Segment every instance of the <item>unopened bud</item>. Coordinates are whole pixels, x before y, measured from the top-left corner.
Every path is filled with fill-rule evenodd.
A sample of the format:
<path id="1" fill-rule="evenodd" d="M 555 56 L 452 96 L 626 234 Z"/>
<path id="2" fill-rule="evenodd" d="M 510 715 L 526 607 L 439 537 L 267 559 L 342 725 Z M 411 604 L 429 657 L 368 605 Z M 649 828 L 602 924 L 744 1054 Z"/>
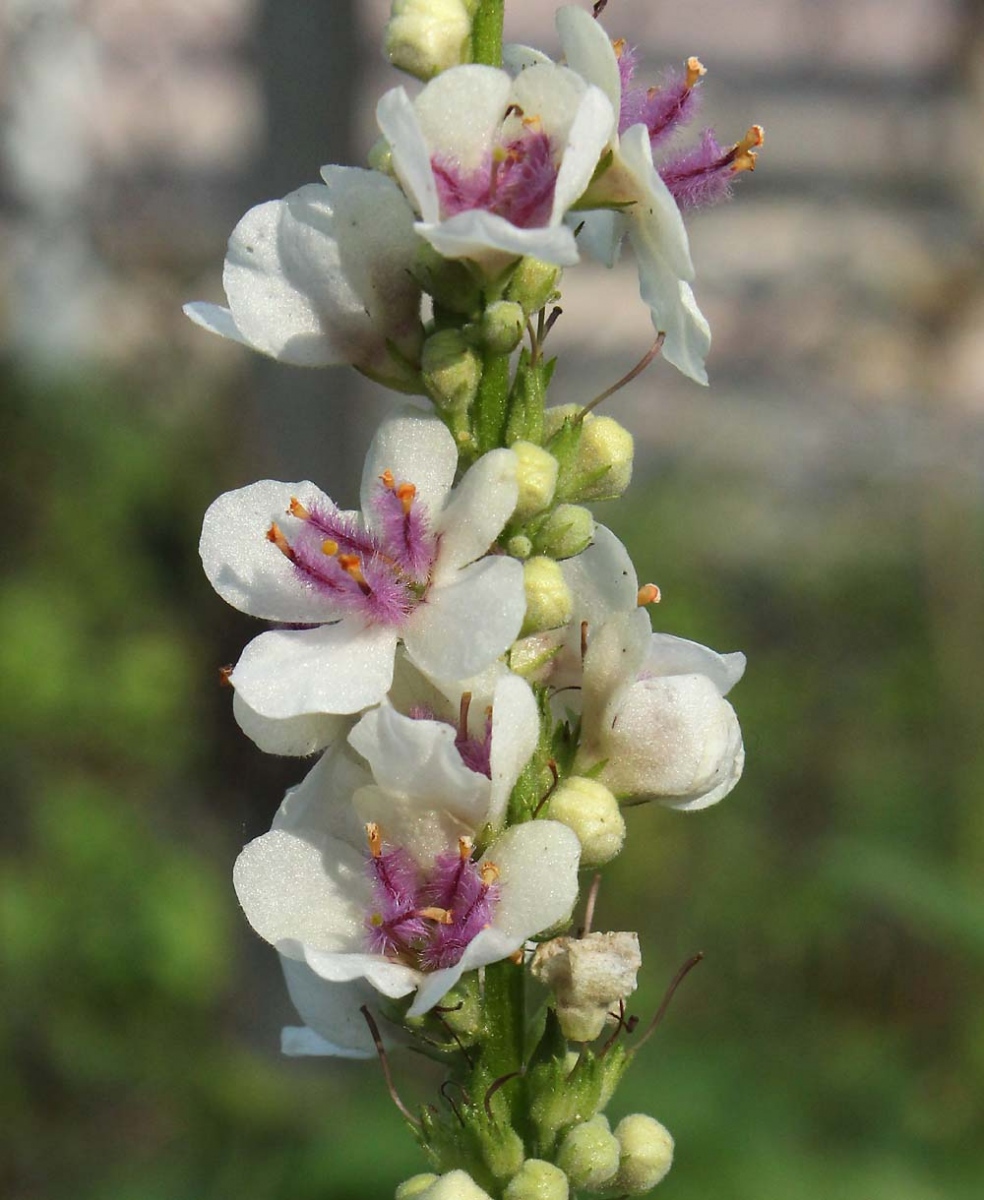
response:
<path id="1" fill-rule="evenodd" d="M 454 329 L 445 329 L 432 334 L 423 344 L 421 360 L 421 374 L 429 395 L 439 409 L 446 412 L 465 412 L 475 399 L 482 376 L 482 364 L 480 355 L 466 343 L 461 333 Z"/>
<path id="2" fill-rule="evenodd" d="M 559 504 L 549 515 L 536 532 L 536 548 L 538 552 L 558 560 L 573 557 L 585 550 L 594 538 L 595 522 L 591 512 L 582 506 L 570 504 Z"/>
<path id="3" fill-rule="evenodd" d="M 585 419 L 577 457 L 578 473 L 587 481 L 579 491 L 578 500 L 601 500 L 617 498 L 625 491 L 631 481 L 634 447 L 632 434 L 612 418 L 607 416 L 594 416 L 590 415 Z"/>
<path id="4" fill-rule="evenodd" d="M 417 1174 L 406 1180 L 397 1187 L 394 1200 L 416 1200 L 440 1178 L 434 1173 Z"/>
<path id="5" fill-rule="evenodd" d="M 568 1200 L 569 1192 L 568 1180 L 563 1170 L 549 1162 L 537 1159 L 527 1159 L 516 1176 L 509 1182 L 504 1191 L 504 1200 Z"/>
<path id="6" fill-rule="evenodd" d="M 467 1172 L 457 1169 L 436 1178 L 426 1190 L 417 1194 L 416 1200 L 491 1200 L 487 1192 L 478 1186 Z"/>
<path id="7" fill-rule="evenodd" d="M 539 311 L 556 295 L 561 272 L 559 267 L 534 258 L 527 257 L 520 260 L 513 273 L 506 291 L 507 299 L 515 301 L 522 306 L 524 313 L 528 316 Z"/>
<path id="8" fill-rule="evenodd" d="M 596 780 L 579 776 L 572 776 L 559 785 L 550 798 L 549 817 L 567 826 L 577 835 L 582 847 L 580 863 L 582 867 L 599 867 L 611 861 L 622 850 L 626 829 L 619 805 L 611 791 Z"/>
<path id="9" fill-rule="evenodd" d="M 619 1169 L 610 1187 L 615 1193 L 636 1195 L 647 1192 L 661 1182 L 672 1166 L 674 1142 L 669 1132 L 660 1122 L 645 1114 L 635 1114 L 626 1117 L 619 1123 L 614 1132 L 620 1147 Z"/>
<path id="10" fill-rule="evenodd" d="M 506 548 L 509 555 L 520 560 L 524 561 L 530 557 L 533 552 L 533 545 L 531 539 L 524 535 L 516 535 L 508 540 Z"/>
<path id="11" fill-rule="evenodd" d="M 637 934 L 629 932 L 589 934 L 581 938 L 559 937 L 540 944 L 531 963 L 531 973 L 554 992 L 557 1015 L 564 1035 L 571 1041 L 584 1042 L 593 1040 L 600 1035 L 611 1013 L 636 987 L 636 977 L 641 961 Z"/>
<path id="12" fill-rule="evenodd" d="M 558 472 L 558 463 L 554 456 L 541 447 L 526 441 L 517 441 L 510 447 L 517 456 L 517 476 L 519 495 L 514 517 L 518 522 L 523 522 L 547 508 L 553 498 Z"/>
<path id="13" fill-rule="evenodd" d="M 471 6 L 462 0 L 394 0 L 390 19 L 385 30 L 384 52 L 395 67 L 425 81 L 445 70 L 469 61 L 472 29 Z"/>
<path id="14" fill-rule="evenodd" d="M 445 258 L 427 242 L 420 242 L 410 269 L 415 280 L 426 293 L 433 297 L 436 305 L 457 314 L 477 318 L 481 312 L 482 306 L 481 288 L 472 273 L 462 260 L 454 260 Z"/>
<path id="15" fill-rule="evenodd" d="M 596 1190 L 609 1181 L 616 1173 L 620 1159 L 620 1145 L 610 1129 L 609 1122 L 603 1114 L 599 1114 L 590 1120 L 574 1126 L 566 1135 L 557 1153 L 557 1164 L 567 1175 L 572 1186 L 576 1189 Z"/>
<path id="16" fill-rule="evenodd" d="M 484 345 L 494 353 L 507 354 L 512 352 L 522 339 L 526 318 L 523 308 L 519 304 L 509 300 L 498 300 L 488 305 L 482 315 L 481 326 L 481 336 Z"/>
<path id="17" fill-rule="evenodd" d="M 524 582 L 526 597 L 526 614 L 521 631 L 521 636 L 562 626 L 571 620 L 573 612 L 573 598 L 559 566 L 554 560 L 543 557 L 535 557 L 524 563 Z"/>

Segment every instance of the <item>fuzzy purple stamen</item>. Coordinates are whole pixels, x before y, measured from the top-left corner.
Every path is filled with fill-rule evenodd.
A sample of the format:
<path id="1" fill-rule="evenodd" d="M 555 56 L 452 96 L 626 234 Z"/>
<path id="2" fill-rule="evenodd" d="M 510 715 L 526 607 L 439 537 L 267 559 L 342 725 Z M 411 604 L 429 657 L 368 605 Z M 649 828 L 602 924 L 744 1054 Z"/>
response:
<path id="1" fill-rule="evenodd" d="M 459 733 L 455 740 L 455 744 L 464 765 L 477 774 L 481 774 L 491 779 L 491 765 L 490 761 L 492 732 L 492 718 L 490 713 L 486 718 L 484 732 L 481 738 Z"/>
<path id="2" fill-rule="evenodd" d="M 735 174 L 733 152 L 722 148 L 711 129 L 703 131 L 700 145 L 664 162 L 657 170 L 682 210 L 716 202 L 729 197 Z"/>
<path id="3" fill-rule="evenodd" d="M 484 210 L 502 217 L 521 229 L 543 226 L 549 219 L 552 208 L 557 172 L 549 137 L 541 131 L 528 129 L 518 138 L 505 144 L 474 170 L 466 173 L 452 160 L 437 155 L 431 160 L 443 218 L 447 218 L 466 211 Z"/>
<path id="4" fill-rule="evenodd" d="M 693 119 L 699 107 L 699 98 L 697 90 L 689 84 L 686 75 L 677 71 L 667 73 L 657 87 L 643 93 L 639 100 L 639 115 L 637 119 L 647 126 L 651 145 L 654 149 L 669 138 L 678 129 Z"/>

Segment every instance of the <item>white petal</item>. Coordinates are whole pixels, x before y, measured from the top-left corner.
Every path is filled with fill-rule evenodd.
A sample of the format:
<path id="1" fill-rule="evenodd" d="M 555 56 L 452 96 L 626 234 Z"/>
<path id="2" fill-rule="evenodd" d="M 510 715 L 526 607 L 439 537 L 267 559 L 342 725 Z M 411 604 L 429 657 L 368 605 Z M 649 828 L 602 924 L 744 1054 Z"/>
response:
<path id="1" fill-rule="evenodd" d="M 488 928 L 479 932 L 467 947 L 458 963 L 446 968 L 430 973 L 424 977 L 407 1015 L 411 1017 L 423 1015 L 441 1000 L 467 970 L 473 970 L 510 956 L 523 944 L 523 940 L 494 928 Z"/>
<path id="2" fill-rule="evenodd" d="M 319 622 L 338 618 L 337 610 L 333 602 L 301 581 L 293 564 L 266 538 L 271 523 L 276 522 L 288 532 L 295 520 L 287 512 L 292 497 L 330 504 L 328 498 L 310 482 L 289 483 L 265 480 L 224 494 L 215 500 L 205 514 L 199 549 L 206 575 L 220 596 L 235 608 L 264 619 L 287 622 Z"/>
<path id="3" fill-rule="evenodd" d="M 457 465 L 457 449 L 451 434 L 439 418 L 421 415 L 405 410 L 384 420 L 374 436 L 366 457 L 361 484 L 361 501 L 363 512 L 369 515 L 372 497 L 384 470 L 390 470 L 397 482 L 410 482 L 416 486 L 418 498 L 434 520 L 443 507 L 450 491 Z"/>
<path id="4" fill-rule="evenodd" d="M 602 754 L 598 749 L 599 740 L 603 735 L 602 725 L 609 703 L 617 692 L 634 684 L 645 661 L 652 634 L 648 614 L 644 609 L 638 608 L 633 611 L 616 614 L 589 633 L 588 649 L 584 657 L 581 702 L 584 747 Z"/>
<path id="5" fill-rule="evenodd" d="M 545 54 L 534 48 L 520 44 L 505 44 L 502 51 L 503 68 L 514 76 L 534 65 L 550 64 L 552 60 Z"/>
<path id="6" fill-rule="evenodd" d="M 391 149 L 394 169 L 402 185 L 413 201 L 416 209 L 425 221 L 436 221 L 439 217 L 439 206 L 436 185 L 430 161 L 430 153 L 413 106 L 403 88 L 395 88 L 385 94 L 378 102 L 376 112 L 378 124 Z"/>
<path id="7" fill-rule="evenodd" d="M 707 385 L 708 381 L 705 362 L 711 343 L 710 327 L 698 308 L 689 284 L 678 279 L 658 254 L 652 252 L 648 241 L 637 239 L 638 225 L 631 220 L 628 227 L 629 236 L 637 255 L 641 296 L 650 309 L 654 328 L 665 335 L 660 356 L 698 384 Z"/>
<path id="8" fill-rule="evenodd" d="M 254 931 L 291 958 L 303 957 L 303 946 L 332 951 L 346 951 L 363 945 L 363 920 L 371 901 L 371 889 L 362 854 L 347 844 L 326 837 L 320 845 L 276 829 L 250 842 L 238 856 L 233 872 L 234 890 Z"/>
<path id="9" fill-rule="evenodd" d="M 508 105 L 513 82 L 506 72 L 489 66 L 472 64 L 458 67 L 444 72 L 431 81 L 415 99 L 414 106 L 423 136 L 431 154 L 447 159 L 458 169 L 467 172 L 483 164 L 496 139 Z"/>
<path id="10" fill-rule="evenodd" d="M 366 766 L 341 742 L 322 756 L 301 783 L 288 790 L 272 822 L 272 830 L 286 832 L 319 846 L 328 838 L 342 841 L 362 852 L 366 845 L 366 833 L 363 825 L 352 807 L 351 800 L 356 791 L 371 781 Z"/>
<path id="11" fill-rule="evenodd" d="M 446 811 L 411 803 L 407 798 L 371 785 L 358 790 L 352 798 L 354 809 L 363 825 L 372 822 L 378 825 L 384 842 L 401 848 L 408 852 L 425 871 L 431 870 L 437 855 L 458 849 L 459 839 L 463 836 L 473 837 L 481 827 L 481 822 L 463 821 Z M 483 814 L 487 806 L 487 789 L 480 809 Z"/>
<path id="12" fill-rule="evenodd" d="M 567 211 L 586 190 L 602 155 L 613 136 L 615 125 L 615 116 L 608 100 L 602 91 L 592 87 L 587 90 L 580 102 L 567 136 L 567 144 L 556 182 L 551 219 L 552 225 L 560 222 Z"/>
<path id="13" fill-rule="evenodd" d="M 575 600 L 577 622 L 587 621 L 591 624 L 599 624 L 615 612 L 636 609 L 639 587 L 634 567 L 626 549 L 610 530 L 599 524 L 596 528 L 593 542 L 584 552 L 561 563 L 561 570 Z"/>
<path id="14" fill-rule="evenodd" d="M 288 1028 L 283 1030 L 281 1048 L 285 1055 L 328 1055 L 362 1059 L 375 1057 L 376 1051 L 367 1025 L 359 1009 L 361 1005 L 372 1003 L 376 998 L 373 990 L 362 982 L 341 984 L 327 982 L 316 975 L 305 963 L 280 956 L 291 1001 L 308 1027 L 302 1029 Z"/>
<path id="15" fill-rule="evenodd" d="M 645 674 L 651 676 L 663 676 L 693 674 L 701 674 L 709 677 L 723 697 L 741 678 L 744 673 L 746 662 L 745 655 L 739 652 L 722 655 L 698 643 L 664 633 L 653 633 L 643 668 Z"/>
<path id="16" fill-rule="evenodd" d="M 233 714 L 241 730 L 264 752 L 276 755 L 306 757 L 319 752 L 344 735 L 350 721 L 344 717 L 320 713 L 308 714 L 282 719 L 272 719 L 262 716 L 250 707 L 238 692 L 233 692 Z"/>
<path id="17" fill-rule="evenodd" d="M 377 991 L 390 998 L 399 998 L 408 994 L 415 989 L 421 977 L 420 973 L 402 964 L 389 961 L 380 955 L 365 953 L 328 952 L 308 948 L 303 959 L 318 976 L 331 982 L 348 983 L 364 979 Z"/>
<path id="18" fill-rule="evenodd" d="M 435 530 L 440 536 L 440 546 L 433 579 L 439 583 L 451 577 L 456 570 L 485 555 L 514 511 L 518 499 L 517 460 L 515 453 L 507 449 L 498 449 L 483 455 L 465 474 L 436 523 Z"/>
<path id="19" fill-rule="evenodd" d="M 456 730 L 448 724 L 433 720 L 416 720 L 399 713 L 385 703 L 363 715 L 349 736 L 349 742 L 369 763 L 374 779 L 380 787 L 396 793 L 423 808 L 444 809 L 480 828 L 488 807 L 489 783 L 487 779 L 466 767 L 455 744 Z"/>
<path id="20" fill-rule="evenodd" d="M 523 120 L 536 120 L 555 146 L 565 146 L 580 103 L 589 89 L 584 79 L 569 69 L 551 62 L 532 67 L 521 73 L 513 82 L 509 101 L 522 109 Z M 521 118 L 511 118 L 505 127 L 507 132 L 513 128 L 512 122 Z"/>
<path id="21" fill-rule="evenodd" d="M 620 166 L 631 174 L 635 182 L 635 203 L 627 211 L 632 224 L 654 253 L 664 260 L 668 268 L 679 280 L 693 280 L 694 268 L 690 254 L 688 238 L 682 216 L 675 200 L 653 164 L 651 147 L 646 126 L 639 124 L 628 129 L 622 137 L 619 154 Z"/>
<path id="22" fill-rule="evenodd" d="M 613 46 L 601 24 L 583 9 L 573 6 L 564 6 L 556 12 L 555 23 L 565 57 L 569 66 L 588 82 L 602 89 L 616 114 L 621 110 L 621 80 L 618 62 Z"/>
<path id="23" fill-rule="evenodd" d="M 499 870 L 500 899 L 491 927 L 520 944 L 569 917 L 578 896 L 577 875 L 581 845 L 573 831 L 556 821 L 536 820 L 508 828 L 483 856 L 482 862 L 493 862 Z"/>
<path id="24" fill-rule="evenodd" d="M 493 701 L 490 761 L 491 775 L 491 792 L 487 820 L 496 828 L 502 823 L 510 795 L 522 771 L 534 753 L 539 740 L 539 715 L 536 700 L 529 685 L 517 675 L 507 674 L 502 677 L 496 688 Z"/>
<path id="25" fill-rule="evenodd" d="M 240 332 L 229 309 L 208 302 L 193 302 L 183 306 L 183 312 L 197 325 L 224 338 L 246 345 L 251 345 Z"/>
<path id="26" fill-rule="evenodd" d="M 275 630 L 260 635 L 247 645 L 230 679 L 250 707 L 265 717 L 284 718 L 309 713 L 354 713 L 380 701 L 390 686 L 397 635 L 389 626 L 365 626 L 357 619 L 346 619 L 335 624 L 302 630 Z"/>
<path id="27" fill-rule="evenodd" d="M 518 634 L 525 614 L 525 596 L 522 565 L 511 557 L 487 557 L 459 571 L 454 582 L 432 589 L 426 601 L 413 612 L 404 631 L 404 642 L 408 655 L 422 670 L 438 679 L 459 680 L 477 674 L 506 651 Z"/>
<path id="28" fill-rule="evenodd" d="M 560 266 L 570 266 L 580 261 L 572 231 L 565 226 L 533 228 L 519 228 L 501 216 L 478 209 L 458 213 L 442 223 L 418 223 L 415 230 L 443 256 L 456 259 L 467 258 L 493 270 L 505 265 L 510 258 L 529 256 Z"/>
<path id="29" fill-rule="evenodd" d="M 610 268 L 618 261 L 621 243 L 626 231 L 626 219 L 623 213 L 612 210 L 598 210 L 586 212 L 576 212 L 568 215 L 568 223 L 575 227 L 581 226 L 577 238 L 578 247 L 590 257 Z"/>

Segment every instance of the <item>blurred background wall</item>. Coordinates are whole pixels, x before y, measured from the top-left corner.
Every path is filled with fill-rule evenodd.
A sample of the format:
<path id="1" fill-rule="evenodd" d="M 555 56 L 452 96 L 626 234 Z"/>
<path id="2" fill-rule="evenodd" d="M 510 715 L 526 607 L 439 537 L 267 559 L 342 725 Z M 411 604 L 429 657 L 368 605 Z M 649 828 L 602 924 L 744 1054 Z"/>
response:
<path id="1" fill-rule="evenodd" d="M 721 807 L 691 817 L 649 807 L 631 813 L 629 846 L 601 891 L 600 925 L 642 928 L 646 968 L 632 1010 L 649 1014 L 679 963 L 697 948 L 707 953 L 617 1104 L 657 1113 L 678 1138 L 678 1165 L 660 1189 L 666 1199 L 959 1200 L 980 1195 L 984 1009 L 984 701 L 984 542 L 983 7 L 974 0 L 610 0 L 605 26 L 641 49 L 645 74 L 697 53 L 708 68 L 703 119 L 728 143 L 758 120 L 768 131 L 758 172 L 740 182 L 736 199 L 689 222 L 702 304 L 715 333 L 707 392 L 658 363 L 608 405 L 637 435 L 637 475 L 628 499 L 607 516 L 665 597 L 655 616 L 662 628 L 750 656 L 748 674 L 734 695 L 749 751 L 745 779 Z M 217 492 L 264 476 L 317 479 L 342 502 L 354 495 L 363 450 L 388 401 L 352 373 L 292 371 L 210 338 L 180 317 L 183 300 L 219 298 L 224 239 L 246 207 L 315 179 L 322 162 L 365 160 L 376 96 L 399 81 L 378 55 L 385 0 L 10 0 L 0 14 L 0 372 L 9 550 L 0 585 L 3 826 L 1 849 L 0 1194 L 16 1200 L 249 1200 L 384 1197 L 422 1162 L 387 1101 L 374 1065 L 281 1060 L 277 1031 L 292 1018 L 272 952 L 245 928 L 228 877 L 240 845 L 263 830 L 303 763 L 269 761 L 239 734 L 215 676 L 254 631 L 209 591 L 194 554 L 202 511 Z M 652 334 L 631 266 L 569 271 L 553 346 L 561 359 L 556 401 L 586 400 L 620 376 L 647 348 Z M 508 5 L 507 36 L 554 49 L 551 4 Z M 436 1080 L 407 1059 L 394 1065 L 405 1099 L 432 1100 Z"/>

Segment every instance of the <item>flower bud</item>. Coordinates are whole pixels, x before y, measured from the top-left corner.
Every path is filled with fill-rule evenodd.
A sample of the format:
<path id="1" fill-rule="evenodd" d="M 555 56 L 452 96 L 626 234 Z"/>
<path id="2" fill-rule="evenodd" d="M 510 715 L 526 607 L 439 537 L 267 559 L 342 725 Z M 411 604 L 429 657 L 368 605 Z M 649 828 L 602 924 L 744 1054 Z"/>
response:
<path id="1" fill-rule="evenodd" d="M 435 304 L 456 314 L 477 318 L 482 312 L 482 298 L 481 289 L 473 274 L 463 261 L 445 258 L 427 242 L 421 242 L 410 269 L 415 280 L 426 293 L 433 297 Z M 388 144 L 383 142 L 384 146 L 388 149 Z"/>
<path id="2" fill-rule="evenodd" d="M 559 566 L 554 560 L 543 557 L 535 557 L 524 563 L 524 583 L 526 595 L 526 613 L 520 636 L 561 626 L 570 621 L 573 611 L 573 598 Z"/>
<path id="3" fill-rule="evenodd" d="M 509 1182 L 504 1191 L 504 1200 L 568 1200 L 569 1186 L 567 1177 L 560 1168 L 546 1161 L 537 1159 L 527 1159 L 523 1164 L 518 1174 Z"/>
<path id="4" fill-rule="evenodd" d="M 467 1172 L 457 1169 L 438 1177 L 433 1177 L 433 1182 L 423 1191 L 411 1194 L 415 1200 L 491 1200 L 487 1192 L 478 1186 Z M 396 1200 L 404 1200 L 399 1195 Z"/>
<path id="5" fill-rule="evenodd" d="M 610 1129 L 609 1122 L 603 1114 L 599 1114 L 590 1120 L 575 1126 L 566 1134 L 557 1154 L 557 1164 L 567 1175 L 572 1186 L 576 1189 L 596 1190 L 609 1181 L 616 1173 L 620 1159 L 620 1145 Z"/>
<path id="6" fill-rule="evenodd" d="M 572 776 L 559 785 L 549 800 L 549 817 L 567 826 L 577 835 L 582 847 L 581 867 L 599 867 L 611 861 L 622 850 L 626 829 L 618 803 L 611 791 L 602 784 L 587 777 Z"/>
<path id="7" fill-rule="evenodd" d="M 614 1132 L 620 1147 L 619 1169 L 610 1187 L 615 1193 L 642 1194 L 656 1186 L 667 1174 L 672 1164 L 674 1145 L 672 1136 L 660 1122 L 645 1114 L 635 1114 L 626 1117 L 619 1123 Z"/>
<path id="8" fill-rule="evenodd" d="M 636 989 L 636 974 L 641 964 L 638 935 L 630 932 L 588 934 L 582 938 L 559 937 L 543 943 L 538 947 L 531 964 L 532 974 L 554 992 L 557 1015 L 564 1035 L 571 1041 L 584 1042 L 593 1040 L 602 1032 L 610 1011 Z"/>
<path id="9" fill-rule="evenodd" d="M 522 339 L 526 319 L 524 311 L 519 304 L 509 300 L 500 300 L 490 303 L 483 313 L 481 323 L 481 336 L 483 344 L 494 353 L 507 354 L 512 352 Z"/>
<path id="10" fill-rule="evenodd" d="M 586 549 L 593 539 L 595 530 L 595 521 L 590 511 L 582 506 L 570 504 L 560 504 L 552 511 L 536 533 L 536 549 L 541 553 L 558 560 L 573 557 Z"/>
<path id="11" fill-rule="evenodd" d="M 534 258 L 526 257 L 521 259 L 513 273 L 505 293 L 507 299 L 515 301 L 522 306 L 524 313 L 528 316 L 541 310 L 556 294 L 561 272 L 559 267 Z"/>
<path id="12" fill-rule="evenodd" d="M 465 412 L 475 399 L 482 376 L 482 364 L 480 355 L 466 343 L 461 333 L 454 329 L 445 329 L 432 334 L 423 344 L 421 362 L 421 374 L 430 396 L 439 409 L 446 412 Z"/>
<path id="13" fill-rule="evenodd" d="M 617 498 L 625 491 L 631 481 L 634 447 L 632 434 L 612 418 L 607 416 L 593 416 L 589 414 L 584 423 L 577 456 L 578 470 L 586 482 L 579 492 L 578 499 L 593 501 Z"/>
<path id="14" fill-rule="evenodd" d="M 416 1175 L 406 1180 L 397 1187 L 394 1200 L 415 1200 L 440 1178 L 432 1173 Z"/>
<path id="15" fill-rule="evenodd" d="M 472 26 L 471 6 L 462 0 L 394 0 L 390 19 L 385 30 L 384 50 L 393 66 L 426 81 L 442 71 L 469 61 Z"/>
<path id="16" fill-rule="evenodd" d="M 548 507 L 553 497 L 557 479 L 558 467 L 556 459 L 545 449 L 527 441 L 516 441 L 511 447 L 517 458 L 517 479 L 519 487 L 519 497 L 513 516 L 518 522 L 523 522 Z"/>
<path id="17" fill-rule="evenodd" d="M 508 554 L 513 557 L 522 560 L 528 559 L 533 554 L 533 545 L 529 537 L 522 535 L 516 535 L 509 539 L 506 549 Z"/>

